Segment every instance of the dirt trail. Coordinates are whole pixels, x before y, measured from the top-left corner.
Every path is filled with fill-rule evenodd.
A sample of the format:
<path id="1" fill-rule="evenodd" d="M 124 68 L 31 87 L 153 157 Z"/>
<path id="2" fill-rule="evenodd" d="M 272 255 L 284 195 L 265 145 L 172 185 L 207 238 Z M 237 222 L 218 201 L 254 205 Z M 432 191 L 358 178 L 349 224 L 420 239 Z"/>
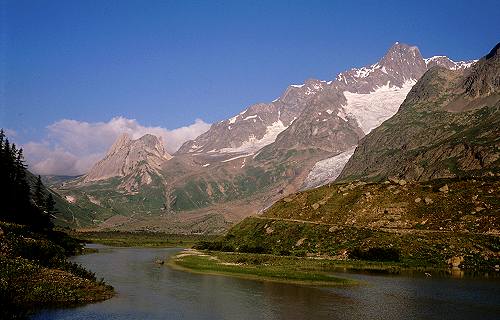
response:
<path id="1" fill-rule="evenodd" d="M 377 231 L 381 231 L 395 233 L 409 233 L 418 234 L 441 233 L 446 234 L 451 233 L 456 234 L 479 235 L 487 235 L 500 237 L 500 235 L 496 234 L 481 233 L 471 232 L 465 232 L 446 230 L 430 230 L 412 229 L 390 228 L 373 228 L 363 227 L 363 228 L 372 230 Z M 261 219 L 261 220 L 282 221 L 300 223 L 316 225 L 322 225 L 331 227 L 336 226 L 334 227 L 339 227 L 339 225 L 313 221 L 294 219 L 284 218 L 270 217 L 256 216 L 252 216 L 252 218 Z M 361 226 L 357 228 L 362 228 Z"/>

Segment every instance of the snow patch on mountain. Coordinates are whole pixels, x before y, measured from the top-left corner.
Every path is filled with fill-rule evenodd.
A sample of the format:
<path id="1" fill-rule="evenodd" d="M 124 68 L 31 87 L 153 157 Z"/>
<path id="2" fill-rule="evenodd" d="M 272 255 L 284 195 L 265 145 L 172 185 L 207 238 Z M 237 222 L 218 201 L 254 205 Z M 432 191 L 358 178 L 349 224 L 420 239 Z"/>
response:
<path id="1" fill-rule="evenodd" d="M 303 189 L 309 189 L 321 186 L 329 183 L 334 181 L 340 174 L 342 170 L 354 152 L 356 147 L 353 147 L 348 150 L 335 156 L 322 160 L 316 163 L 309 173 L 303 184 Z"/>
<path id="2" fill-rule="evenodd" d="M 425 58 L 424 60 L 428 68 L 429 67 L 435 65 L 440 65 L 446 67 L 451 70 L 457 70 L 466 69 L 468 68 L 478 61 L 478 60 L 456 61 L 455 61 L 451 59 L 446 56 L 441 55 L 437 55 L 429 58 Z"/>
<path id="3" fill-rule="evenodd" d="M 228 120 L 229 124 L 233 124 L 236 123 L 237 119 L 247 112 L 248 109 L 246 109 L 244 110 L 237 115 L 234 116 L 229 119 Z"/>
<path id="4" fill-rule="evenodd" d="M 242 155 L 237 156 L 221 161 L 222 162 L 227 162 L 235 160 L 241 158 L 245 157 L 245 158 L 253 154 L 244 154 Z"/>
<path id="5" fill-rule="evenodd" d="M 248 116 L 243 119 L 243 121 L 251 119 L 253 119 L 257 118 L 257 115 L 250 115 L 252 116 Z"/>
<path id="6" fill-rule="evenodd" d="M 411 89 L 416 82 L 415 80 L 407 80 L 401 88 L 396 86 L 391 86 L 389 81 L 386 85 L 379 87 L 374 91 L 367 94 L 352 93 L 348 91 L 343 91 L 347 101 L 346 105 L 342 106 L 344 111 L 342 115 L 346 114 L 356 119 L 360 127 L 366 135 L 372 130 L 377 127 L 383 122 L 395 114 Z"/>
<path id="7" fill-rule="evenodd" d="M 365 78 L 367 77 L 377 69 L 381 69 L 381 67 L 378 62 L 375 64 L 368 66 L 370 67 L 366 67 L 358 68 L 360 69 L 354 68 L 353 70 L 355 73 L 355 77 L 358 78 Z M 387 73 L 385 70 L 385 68 L 384 67 L 384 72 Z"/>
<path id="8" fill-rule="evenodd" d="M 249 136 L 248 140 L 244 141 L 241 146 L 232 148 L 223 148 L 218 151 L 221 153 L 250 153 L 252 154 L 267 145 L 274 142 L 279 134 L 287 128 L 280 119 L 278 120 L 266 128 L 266 132 L 261 139 L 257 139 L 253 134 Z"/>
<path id="9" fill-rule="evenodd" d="M 455 64 L 455 69 L 453 69 L 451 70 L 465 69 L 470 67 L 479 60 L 471 60 L 469 61 L 464 61 L 454 62 Z"/>

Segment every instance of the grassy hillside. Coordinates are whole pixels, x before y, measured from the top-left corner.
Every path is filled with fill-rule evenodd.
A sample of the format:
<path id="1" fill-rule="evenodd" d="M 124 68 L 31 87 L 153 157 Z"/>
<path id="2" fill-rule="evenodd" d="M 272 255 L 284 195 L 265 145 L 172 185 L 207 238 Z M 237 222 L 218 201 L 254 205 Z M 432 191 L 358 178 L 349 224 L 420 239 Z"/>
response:
<path id="1" fill-rule="evenodd" d="M 118 177 L 91 183 L 83 183 L 79 180 L 69 181 L 56 187 L 56 191 L 63 196 L 66 203 L 75 214 L 71 216 L 57 215 L 62 224 L 84 229 L 89 228 L 109 229 L 126 231 L 147 230 L 158 230 L 169 232 L 180 229 L 181 233 L 201 232 L 206 233 L 220 232 L 227 229 L 228 224 L 235 220 L 240 221 L 241 217 L 269 205 L 278 199 L 287 190 L 297 190 L 308 170 L 325 153 L 314 149 L 305 150 L 280 150 L 276 153 L 269 154 L 264 151 L 257 158 L 248 157 L 243 167 L 241 159 L 226 163 L 215 164 L 211 167 L 205 168 L 190 163 L 191 159 L 173 159 L 167 162 L 161 176 L 153 176 L 152 183 L 141 187 L 137 192 L 128 192 L 119 186 L 122 180 Z M 197 218 L 199 226 L 195 226 L 189 216 L 197 217 L 205 214 L 205 219 Z"/>
<path id="2" fill-rule="evenodd" d="M 403 179 L 369 184 L 361 182 L 331 185 L 295 194 L 278 201 L 262 215 L 248 218 L 235 226 L 217 243 L 203 243 L 198 247 L 217 250 L 286 255 L 328 257 L 345 260 L 350 259 L 403 262 L 408 265 L 446 267 L 450 258 L 463 257 L 462 267 L 473 269 L 491 269 L 500 262 L 500 182 L 496 177 L 477 180 L 444 179 L 423 183 L 407 183 Z"/>
<path id="3" fill-rule="evenodd" d="M 95 213 L 91 208 L 70 203 L 60 195 L 49 187 L 43 186 L 43 190 L 46 195 L 52 194 L 55 204 L 56 213 L 54 219 L 55 224 L 61 227 L 75 227 L 93 224 L 92 223 Z M 37 177 L 30 172 L 26 170 L 26 177 L 31 188 L 33 190 L 36 183 Z M 68 181 L 61 177 L 58 180 L 54 177 L 51 181 L 55 179 L 58 181 L 63 180 Z"/>

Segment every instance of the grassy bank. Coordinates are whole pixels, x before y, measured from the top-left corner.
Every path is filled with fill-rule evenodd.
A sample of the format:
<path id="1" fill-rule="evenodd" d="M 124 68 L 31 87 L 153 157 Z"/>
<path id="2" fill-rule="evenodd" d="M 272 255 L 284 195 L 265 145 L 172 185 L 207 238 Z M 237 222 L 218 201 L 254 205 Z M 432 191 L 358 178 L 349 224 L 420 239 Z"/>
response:
<path id="1" fill-rule="evenodd" d="M 375 261 L 395 263 L 412 268 L 444 268 L 457 263 L 461 269 L 469 271 L 495 271 L 500 263 L 500 208 L 498 200 L 500 196 L 500 183 L 494 178 L 478 179 L 445 179 L 430 181 L 424 183 L 408 182 L 395 179 L 381 183 L 356 182 L 330 185 L 290 195 L 275 203 L 261 215 L 247 218 L 234 226 L 217 241 L 197 243 L 195 249 L 229 252 L 269 254 L 280 256 L 313 257 L 355 261 Z"/>
<path id="2" fill-rule="evenodd" d="M 214 241 L 218 236 L 204 235 L 194 235 L 170 234 L 155 232 L 128 232 L 110 231 L 108 232 L 76 232 L 72 233 L 72 236 L 85 242 L 96 243 L 113 246 L 124 247 L 190 247 L 201 241 Z"/>
<path id="3" fill-rule="evenodd" d="M 169 260 L 168 264 L 174 268 L 197 273 L 232 276 L 242 278 L 288 283 L 311 285 L 321 285 L 325 286 L 336 285 L 350 285 L 356 283 L 352 280 L 341 278 L 329 275 L 321 262 L 308 259 L 257 254 L 237 254 L 218 252 L 205 252 L 189 249 L 181 252 Z"/>
<path id="4" fill-rule="evenodd" d="M 43 308 L 79 305 L 108 299 L 114 295 L 113 288 L 96 278 L 95 274 L 74 263 L 65 260 L 68 256 L 79 253 L 81 246 L 78 241 L 60 232 L 52 231 L 45 233 L 36 232 L 26 226 L 16 224 L 0 222 L 0 306 L 0 319 L 8 319 L 25 318 L 36 309 Z"/>

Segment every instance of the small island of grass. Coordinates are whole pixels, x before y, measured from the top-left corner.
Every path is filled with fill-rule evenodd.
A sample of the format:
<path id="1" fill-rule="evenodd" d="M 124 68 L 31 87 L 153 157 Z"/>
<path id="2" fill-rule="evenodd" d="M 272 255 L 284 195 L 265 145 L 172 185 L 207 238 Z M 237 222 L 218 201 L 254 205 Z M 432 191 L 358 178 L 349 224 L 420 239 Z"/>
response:
<path id="1" fill-rule="evenodd" d="M 193 249 L 186 249 L 174 256 L 168 261 L 168 265 L 176 269 L 197 273 L 230 276 L 249 279 L 288 283 L 310 285 L 330 286 L 335 285 L 351 285 L 357 283 L 353 280 L 333 276 L 314 266 L 314 262 L 309 262 L 305 259 L 258 254 L 248 254 L 216 252 L 204 252 Z"/>

